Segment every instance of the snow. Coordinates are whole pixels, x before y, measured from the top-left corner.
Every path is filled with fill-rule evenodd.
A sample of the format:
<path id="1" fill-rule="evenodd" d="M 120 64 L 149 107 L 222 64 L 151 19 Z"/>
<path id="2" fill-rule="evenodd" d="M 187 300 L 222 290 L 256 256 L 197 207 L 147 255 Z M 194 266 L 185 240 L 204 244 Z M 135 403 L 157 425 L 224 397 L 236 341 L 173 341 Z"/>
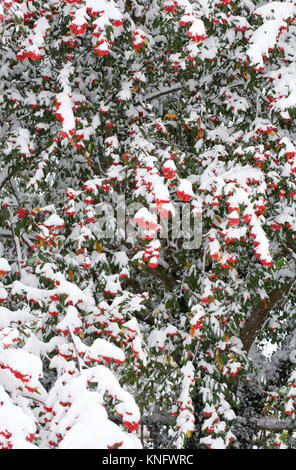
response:
<path id="1" fill-rule="evenodd" d="M 286 28 L 286 22 L 279 18 L 277 18 L 272 20 L 268 20 L 253 33 L 250 39 L 250 45 L 247 51 L 247 54 L 251 60 L 251 64 L 256 66 L 258 65 L 264 69 L 263 54 L 268 57 L 269 53 L 269 49 L 273 49 L 277 41 L 277 37 L 282 27 Z"/>
<path id="2" fill-rule="evenodd" d="M 1 257 L 0 260 L 0 273 L 5 274 L 6 274 L 6 273 L 11 271 L 11 266 L 10 268 L 9 264 L 5 258 Z"/>
<path id="3" fill-rule="evenodd" d="M 37 429 L 33 419 L 29 416 L 20 408 L 13 404 L 9 396 L 5 391 L 2 385 L 0 383 L 0 400 L 1 404 L 0 409 L 0 416 L 1 430 L 2 430 L 11 435 L 8 437 L 14 449 L 37 449 L 37 447 L 29 442 L 26 438 L 31 434 L 35 434 Z"/>
<path id="4" fill-rule="evenodd" d="M 51 216 L 46 219 L 43 223 L 45 226 L 50 228 L 54 227 L 58 228 L 63 226 L 64 224 L 64 220 L 56 214 L 52 214 Z"/>
<path id="5" fill-rule="evenodd" d="M 296 15 L 296 5 L 290 2 L 285 2 L 273 1 L 254 9 L 253 13 L 258 15 L 265 19 L 271 19 L 275 18 L 281 20 L 285 20 L 292 17 Z"/>
<path id="6" fill-rule="evenodd" d="M 95 360 L 99 360 L 99 358 L 109 358 L 118 362 L 125 362 L 125 355 L 123 351 L 119 348 L 113 344 L 99 338 L 92 342 L 94 343 L 90 346 L 88 354 L 91 358 Z"/>
<path id="7" fill-rule="evenodd" d="M 0 309 L 0 328 L 4 328 L 9 326 L 14 323 L 20 324 L 21 323 L 27 323 L 33 320 L 34 316 L 27 311 L 25 310 L 19 310 L 13 311 L 7 308 L 8 307 L 1 306 Z"/>

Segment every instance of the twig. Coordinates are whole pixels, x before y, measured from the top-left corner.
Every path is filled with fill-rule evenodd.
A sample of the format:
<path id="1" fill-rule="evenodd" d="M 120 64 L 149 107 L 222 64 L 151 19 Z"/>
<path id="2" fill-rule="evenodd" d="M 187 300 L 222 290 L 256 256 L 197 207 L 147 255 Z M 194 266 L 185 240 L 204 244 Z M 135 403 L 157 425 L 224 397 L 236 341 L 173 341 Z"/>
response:
<path id="1" fill-rule="evenodd" d="M 82 365 L 79 354 L 78 355 L 78 351 L 76 345 L 74 336 L 72 331 L 70 327 L 69 330 L 70 334 L 73 344 L 74 348 L 76 353 L 78 366 L 79 372 L 83 371 L 82 370 Z"/>
<path id="2" fill-rule="evenodd" d="M 18 238 L 16 237 L 15 232 L 13 226 L 11 213 L 9 207 L 6 207 L 6 220 L 9 227 L 10 227 L 16 250 L 17 258 L 17 262 L 19 270 L 20 276 L 22 279 L 22 269 L 21 265 L 22 257 L 20 243 Z"/>
<path id="3" fill-rule="evenodd" d="M 167 94 L 176 92 L 182 90 L 182 86 L 178 86 L 173 88 L 168 88 L 162 91 L 160 91 L 151 95 L 144 96 L 142 99 L 144 102 L 149 102 L 154 100 L 155 99 L 159 98 L 159 97 Z"/>

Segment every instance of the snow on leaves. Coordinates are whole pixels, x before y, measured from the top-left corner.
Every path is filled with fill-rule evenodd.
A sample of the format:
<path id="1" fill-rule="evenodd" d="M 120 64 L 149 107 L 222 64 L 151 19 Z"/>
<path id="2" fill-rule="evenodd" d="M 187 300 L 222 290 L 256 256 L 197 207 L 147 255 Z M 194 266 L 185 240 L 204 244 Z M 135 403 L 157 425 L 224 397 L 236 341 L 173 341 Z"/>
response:
<path id="1" fill-rule="evenodd" d="M 29 58 L 32 60 L 39 60 L 45 57 L 44 50 L 44 45 L 47 32 L 50 28 L 50 24 L 45 17 L 40 17 L 34 24 L 32 33 L 30 34 L 28 38 L 24 39 L 20 46 L 20 50 L 16 56 L 18 60 L 23 60 Z"/>
<path id="2" fill-rule="evenodd" d="M 112 448 L 116 446 L 123 448 L 141 447 L 140 443 L 136 437 L 124 431 L 108 419 L 104 399 L 105 395 L 117 401 L 116 413 L 122 417 L 122 421 L 126 428 L 132 431 L 138 427 L 140 417 L 138 408 L 130 394 L 123 390 L 111 372 L 103 366 L 97 366 L 86 370 L 78 377 L 61 377 L 49 394 L 44 407 L 44 420 L 50 424 L 49 444 L 53 447 L 58 447 L 62 449 L 77 448 L 77 444 L 82 448 Z"/>
<path id="3" fill-rule="evenodd" d="M 251 61 L 251 65 L 255 65 L 255 70 L 264 70 L 264 64 L 263 57 L 269 56 L 269 51 L 274 49 L 277 41 L 282 32 L 288 28 L 288 24 L 294 21 L 294 17 L 296 12 L 295 5 L 284 2 L 270 2 L 269 4 L 259 7 L 252 13 L 263 18 L 264 22 L 251 36 L 249 41 L 250 43 L 247 53 Z"/>

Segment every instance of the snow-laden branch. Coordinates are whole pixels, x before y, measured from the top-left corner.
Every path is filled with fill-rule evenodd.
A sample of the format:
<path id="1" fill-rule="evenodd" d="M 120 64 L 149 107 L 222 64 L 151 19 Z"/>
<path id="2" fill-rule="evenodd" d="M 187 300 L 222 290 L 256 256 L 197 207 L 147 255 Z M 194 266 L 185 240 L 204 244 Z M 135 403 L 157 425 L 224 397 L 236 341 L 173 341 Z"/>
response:
<path id="1" fill-rule="evenodd" d="M 172 416 L 164 415 L 160 413 L 154 413 L 150 415 L 141 416 L 141 425 L 149 426 L 153 425 L 164 426 L 174 426 L 176 422 L 176 417 Z M 108 415 L 108 419 L 113 422 L 117 424 L 121 424 L 121 420 L 120 416 L 114 415 Z"/>
<path id="2" fill-rule="evenodd" d="M 7 164 L 3 169 L 0 174 L 0 186 L 3 186 L 6 181 L 8 180 L 9 176 L 9 170 L 8 172 L 10 165 L 11 164 Z"/>
<path id="3" fill-rule="evenodd" d="M 142 100 L 145 102 L 149 102 L 159 98 L 160 97 L 168 94 L 177 92 L 181 90 L 182 90 L 182 86 L 177 86 L 173 87 L 165 87 L 161 90 L 159 90 L 154 93 L 148 94 L 145 96 L 144 96 Z"/>
<path id="4" fill-rule="evenodd" d="M 249 418 L 251 419 L 249 420 L 250 424 L 254 425 L 259 428 L 274 432 L 278 432 L 286 430 L 295 430 L 296 426 L 296 424 L 294 420 L 288 419 L 282 421 L 278 419 L 271 417 L 257 417 L 253 418 Z"/>

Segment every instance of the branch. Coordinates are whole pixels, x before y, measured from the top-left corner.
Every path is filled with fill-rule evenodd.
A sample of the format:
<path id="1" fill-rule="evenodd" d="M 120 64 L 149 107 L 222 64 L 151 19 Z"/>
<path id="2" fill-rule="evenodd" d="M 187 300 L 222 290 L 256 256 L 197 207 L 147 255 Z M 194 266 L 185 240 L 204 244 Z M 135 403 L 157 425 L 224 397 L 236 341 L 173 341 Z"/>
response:
<path id="1" fill-rule="evenodd" d="M 12 236 L 15 246 L 17 257 L 17 262 L 19 270 L 20 275 L 22 278 L 22 269 L 21 265 L 22 257 L 20 243 L 18 238 L 16 237 L 13 225 L 12 219 L 12 215 L 9 207 L 5 207 L 7 208 L 3 208 L 2 212 L 7 224 L 10 228 Z"/>
<path id="2" fill-rule="evenodd" d="M 277 288 L 272 291 L 269 295 L 268 301 L 267 305 L 260 304 L 258 307 L 254 307 L 249 318 L 245 322 L 240 331 L 240 339 L 246 352 L 250 352 L 249 351 L 254 341 L 256 333 L 260 330 L 267 316 L 270 312 L 283 298 L 283 296 L 290 292 L 291 285 L 284 284 L 281 288 Z M 296 279 L 292 279 L 292 285 L 293 285 Z"/>
<path id="3" fill-rule="evenodd" d="M 0 175 L 0 186 L 1 188 L 10 177 L 9 173 L 8 172 L 10 166 L 8 163 L 1 172 Z"/>
<path id="4" fill-rule="evenodd" d="M 18 238 L 16 237 L 15 233 L 12 222 L 11 224 L 11 229 L 13 238 L 15 245 L 17 256 L 17 261 L 20 274 L 21 278 L 22 276 L 22 269 L 21 265 L 22 257 L 20 243 Z"/>
<path id="5" fill-rule="evenodd" d="M 33 242 L 30 239 L 26 234 L 27 233 L 23 233 L 22 235 L 21 233 L 21 236 L 23 240 L 27 245 L 31 250 L 34 246 Z"/>
<path id="6" fill-rule="evenodd" d="M 177 278 L 167 272 L 159 266 L 156 268 L 154 268 L 149 271 L 148 274 L 153 276 L 157 278 L 163 283 L 164 283 L 169 290 L 172 291 L 176 288 L 177 282 Z"/>
<path id="7" fill-rule="evenodd" d="M 0 235 L 1 239 L 3 237 L 7 237 L 11 238 L 12 235 L 11 230 L 5 229 L 0 229 Z"/>
<path id="8" fill-rule="evenodd" d="M 273 289 L 269 295 L 268 301 L 265 306 L 261 304 L 253 309 L 250 316 L 243 325 L 240 331 L 240 338 L 247 353 L 250 349 L 255 339 L 256 332 L 259 331 L 271 310 L 277 308 L 281 308 L 289 299 L 291 292 L 295 285 L 296 277 L 291 280 L 291 283 L 285 284 L 278 288 Z M 291 245 L 291 241 L 287 240 L 286 243 L 282 238 L 280 241 L 283 249 L 281 256 L 286 256 L 290 255 L 292 257 L 295 267 L 295 273 L 296 271 L 296 257 L 294 253 L 294 245 Z"/>
<path id="9" fill-rule="evenodd" d="M 258 428 L 268 430 L 274 432 L 280 432 L 286 430 L 295 430 L 296 428 L 296 424 L 294 420 L 289 419 L 281 421 L 275 418 L 269 417 L 256 417 L 254 418 L 250 418 L 249 422 L 254 425 Z"/>
<path id="10" fill-rule="evenodd" d="M 79 371 L 81 373 L 83 365 L 80 357 L 78 353 L 77 347 L 76 345 L 75 336 L 71 328 L 69 328 L 69 331 L 73 344 L 77 358 L 77 362 Z"/>
<path id="11" fill-rule="evenodd" d="M 152 101 L 164 95 L 177 92 L 178 91 L 182 90 L 182 86 L 178 86 L 176 87 L 172 87 L 174 88 L 168 87 L 166 88 L 161 91 L 147 95 L 142 98 L 143 101 L 148 102 Z"/>

